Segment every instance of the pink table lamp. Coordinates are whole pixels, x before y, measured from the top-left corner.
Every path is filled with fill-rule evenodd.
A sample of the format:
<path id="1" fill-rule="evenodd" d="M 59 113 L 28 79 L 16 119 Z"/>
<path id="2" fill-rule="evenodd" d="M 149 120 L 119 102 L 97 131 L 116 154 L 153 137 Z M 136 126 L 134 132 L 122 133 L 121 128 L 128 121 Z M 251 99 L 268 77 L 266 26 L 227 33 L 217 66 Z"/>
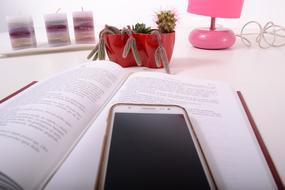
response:
<path id="1" fill-rule="evenodd" d="M 205 49 L 225 49 L 230 47 L 234 44 L 235 40 L 235 35 L 233 31 L 229 29 L 225 28 L 216 28 L 215 23 L 216 17 L 225 18 L 238 18 L 240 17 L 243 4 L 243 0 L 189 0 L 188 5 L 188 12 L 200 15 L 207 16 L 211 16 L 211 23 L 210 28 L 203 28 L 195 29 L 190 33 L 189 38 L 190 43 L 195 47 Z"/>

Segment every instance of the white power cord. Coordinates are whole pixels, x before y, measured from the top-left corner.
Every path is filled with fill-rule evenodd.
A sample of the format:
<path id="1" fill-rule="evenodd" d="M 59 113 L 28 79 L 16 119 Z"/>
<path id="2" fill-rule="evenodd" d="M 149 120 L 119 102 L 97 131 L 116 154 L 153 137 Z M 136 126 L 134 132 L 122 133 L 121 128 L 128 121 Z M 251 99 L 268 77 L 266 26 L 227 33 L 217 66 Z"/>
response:
<path id="1" fill-rule="evenodd" d="M 256 39 L 255 40 L 259 47 L 263 49 L 266 49 L 272 47 L 280 47 L 285 46 L 285 27 L 274 24 L 272 21 L 267 22 L 262 28 L 262 25 L 256 21 L 250 21 L 245 24 L 242 28 L 240 34 L 235 35 L 241 38 L 242 43 L 246 46 L 250 48 L 252 44 L 251 41 L 247 38 L 244 36 L 252 35 L 256 35 Z M 246 27 L 251 24 L 255 24 L 257 25 L 259 29 L 259 33 L 245 33 L 244 31 Z M 280 43 L 280 39 L 283 40 L 283 43 Z"/>

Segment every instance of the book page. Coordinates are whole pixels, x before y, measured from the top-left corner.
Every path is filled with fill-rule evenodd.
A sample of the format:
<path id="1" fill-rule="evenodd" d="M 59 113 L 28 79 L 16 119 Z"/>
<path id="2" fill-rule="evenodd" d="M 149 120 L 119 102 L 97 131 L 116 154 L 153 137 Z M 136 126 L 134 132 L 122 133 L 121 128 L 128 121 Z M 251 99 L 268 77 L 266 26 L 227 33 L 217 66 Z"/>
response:
<path id="1" fill-rule="evenodd" d="M 14 183 L 9 182 L 8 186 L 22 187 L 24 189 L 41 189 L 48 177 L 54 172 L 56 168 L 79 139 L 79 138 L 98 114 L 119 85 L 128 74 L 116 64 L 112 63 L 102 62 L 87 63 L 53 77 L 43 82 L 40 82 L 18 96 L 4 103 L 0 107 L 0 182 L 2 186 L 3 181 L 14 181 Z"/>
<path id="2" fill-rule="evenodd" d="M 173 76 L 160 73 L 153 73 L 141 72 L 131 75 L 114 98 L 114 102 L 137 103 L 174 104 L 185 107 L 190 117 L 191 122 L 194 128 L 206 157 L 209 165 L 219 189 L 276 189 L 276 186 L 267 164 L 246 118 L 236 94 L 227 84 L 191 79 L 180 78 Z"/>

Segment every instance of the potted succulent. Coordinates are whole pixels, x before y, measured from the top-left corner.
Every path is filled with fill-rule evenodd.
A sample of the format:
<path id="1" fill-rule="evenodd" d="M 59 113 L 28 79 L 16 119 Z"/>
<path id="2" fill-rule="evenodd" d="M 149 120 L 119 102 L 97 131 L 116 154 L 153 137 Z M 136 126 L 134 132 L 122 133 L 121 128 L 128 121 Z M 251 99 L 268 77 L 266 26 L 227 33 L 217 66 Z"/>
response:
<path id="1" fill-rule="evenodd" d="M 156 19 L 157 29 L 153 29 L 149 27 L 142 23 L 138 23 L 131 27 L 129 25 L 125 28 L 121 29 L 111 26 L 106 25 L 104 29 L 100 32 L 99 37 L 99 41 L 93 50 L 89 53 L 88 59 L 96 60 L 97 59 L 101 60 L 105 59 L 105 50 L 110 60 L 115 62 L 119 64 L 124 67 L 137 66 L 144 66 L 152 68 L 160 68 L 164 67 L 168 72 L 168 65 L 171 58 L 174 46 L 175 40 L 175 28 L 177 19 L 175 13 L 170 10 L 164 10 L 166 11 L 161 11 L 156 14 Z"/>

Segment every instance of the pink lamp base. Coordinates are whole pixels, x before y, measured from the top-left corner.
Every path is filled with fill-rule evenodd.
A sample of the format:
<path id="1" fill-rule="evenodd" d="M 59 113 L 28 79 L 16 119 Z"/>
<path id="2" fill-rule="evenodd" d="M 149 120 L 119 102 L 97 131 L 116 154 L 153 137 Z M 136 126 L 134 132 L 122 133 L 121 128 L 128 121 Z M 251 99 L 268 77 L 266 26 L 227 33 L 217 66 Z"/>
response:
<path id="1" fill-rule="evenodd" d="M 223 28 L 217 28 L 213 30 L 209 28 L 198 28 L 200 29 L 195 29 L 190 33 L 189 38 L 189 42 L 195 47 L 203 49 L 225 49 L 231 47 L 235 42 L 235 35 L 233 31 L 229 29 Z"/>

